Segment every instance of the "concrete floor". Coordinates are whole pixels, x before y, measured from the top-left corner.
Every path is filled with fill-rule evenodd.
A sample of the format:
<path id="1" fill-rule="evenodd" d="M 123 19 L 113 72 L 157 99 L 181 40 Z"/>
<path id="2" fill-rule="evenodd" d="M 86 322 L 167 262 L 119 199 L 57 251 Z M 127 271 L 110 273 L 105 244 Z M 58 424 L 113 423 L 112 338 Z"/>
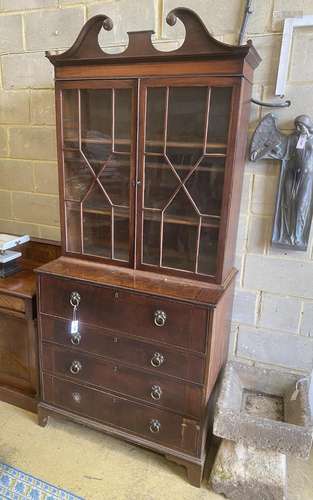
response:
<path id="1" fill-rule="evenodd" d="M 36 416 L 7 404 L 0 402 L 0 461 L 7 463 L 60 487 L 67 489 L 89 500 L 217 500 L 223 498 L 207 490 L 206 478 L 201 489 L 194 488 L 187 483 L 184 468 L 169 462 L 155 453 L 140 448 L 69 422 L 51 419 L 46 428 L 40 428 L 37 424 Z M 294 459 L 290 461 L 289 500 L 313 500 L 313 455 L 309 462 Z"/>

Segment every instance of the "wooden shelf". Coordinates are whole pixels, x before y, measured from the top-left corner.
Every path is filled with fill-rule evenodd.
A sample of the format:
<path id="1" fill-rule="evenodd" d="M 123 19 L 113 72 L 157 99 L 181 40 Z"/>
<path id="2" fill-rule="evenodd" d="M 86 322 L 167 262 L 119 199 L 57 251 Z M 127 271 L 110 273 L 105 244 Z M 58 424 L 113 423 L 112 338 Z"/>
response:
<path id="1" fill-rule="evenodd" d="M 83 215 L 84 213 L 88 214 L 92 214 L 106 216 L 110 216 L 111 218 L 111 209 L 102 210 L 100 209 L 93 209 L 89 208 L 87 209 L 83 209 Z M 115 215 L 114 213 L 115 218 L 120 218 L 125 219 L 129 217 L 129 215 L 125 214 L 122 215 L 118 213 L 116 213 L 116 210 L 124 210 L 122 209 L 117 209 L 119 208 L 115 209 Z M 76 210 L 80 211 L 79 209 Z M 127 208 L 123 209 L 126 210 L 126 209 Z"/>
<path id="2" fill-rule="evenodd" d="M 95 256 L 107 259 L 111 259 L 111 255 L 109 254 L 101 254 L 101 250 L 104 252 L 106 248 L 103 244 L 96 245 L 92 245 L 88 246 L 88 243 L 84 243 L 84 247 L 86 246 L 88 247 L 88 251 L 81 252 L 82 255 L 91 256 Z M 123 249 L 124 257 L 125 258 L 117 258 L 115 255 L 113 258 L 114 260 L 122 262 L 128 262 L 129 260 L 129 249 L 128 245 L 122 245 L 126 248 Z M 121 252 L 121 245 L 119 242 L 119 249 Z M 114 253 L 118 253 L 115 249 Z M 106 242 L 107 244 L 107 249 L 108 247 L 108 242 Z"/>
<path id="3" fill-rule="evenodd" d="M 64 162 L 72 162 L 78 164 L 86 165 L 86 163 L 84 159 L 82 158 L 76 158 L 72 157 L 74 158 L 65 158 Z M 89 162 L 92 163 L 103 165 L 107 160 L 92 159 L 89 159 Z M 119 159 L 118 166 L 129 167 L 130 165 L 130 161 L 125 161 L 127 160 L 121 161 Z M 69 148 L 68 149 L 64 149 L 64 151 L 78 151 Z M 87 159 L 88 161 L 88 156 Z"/>
<path id="4" fill-rule="evenodd" d="M 204 166 L 199 165 L 196 170 L 195 172 L 204 171 L 206 171 L 224 173 L 224 166 L 219 167 L 215 166 L 210 167 Z M 164 170 L 168 167 L 171 171 L 171 167 L 166 163 L 162 164 L 155 163 L 157 164 L 145 164 L 145 168 L 150 169 Z M 194 165 L 189 166 L 187 165 L 173 165 L 174 169 L 178 171 L 190 171 L 193 167 L 194 169 Z"/>
<path id="5" fill-rule="evenodd" d="M 174 141 L 167 141 L 167 147 L 192 148 L 196 148 L 203 149 L 203 142 L 190 142 L 182 141 L 184 142 Z M 112 144 L 112 139 L 96 138 L 82 138 L 80 143 L 87 144 Z M 227 144 L 225 143 L 215 142 L 211 142 L 206 144 L 206 149 L 227 149 Z M 155 147 L 164 145 L 163 141 L 145 140 L 145 146 Z M 127 139 L 119 139 L 115 138 L 114 143 L 116 145 L 127 145 L 131 146 L 131 140 Z M 78 142 L 77 137 L 71 138 L 67 137 L 64 141 L 64 145 L 67 142 Z M 145 154 L 150 154 L 147 150 Z"/>
<path id="6" fill-rule="evenodd" d="M 165 217 L 164 219 L 164 223 L 173 224 L 185 225 L 190 226 L 198 227 L 199 223 L 196 222 L 191 219 L 192 220 L 184 219 L 180 219 L 177 217 Z M 202 222 L 201 227 L 211 228 L 215 228 L 218 229 L 219 227 L 219 223 L 208 223 Z"/>
<path id="7" fill-rule="evenodd" d="M 214 166 L 210 167 L 206 166 L 201 166 L 201 165 L 197 167 L 197 171 L 208 171 L 224 172 L 224 166 Z M 151 164 L 146 164 L 145 167 L 149 169 L 154 169 L 161 170 L 172 168 L 165 162 L 162 164 L 155 163 Z M 173 164 L 174 168 L 178 171 L 188 171 L 192 169 L 194 165 L 189 166 L 187 165 Z M 86 165 L 86 163 L 83 159 L 77 158 L 66 158 L 65 161 L 67 163 L 72 162 L 80 165 Z M 130 161 L 119 161 L 117 167 L 130 168 Z M 91 159 L 89 163 L 103 165 L 106 160 L 97 160 Z M 211 156 L 214 157 L 223 158 L 227 155 L 221 154 L 215 154 Z M 72 151 L 74 150 L 69 148 L 63 151 Z"/>
<path id="8" fill-rule="evenodd" d="M 191 218 L 182 218 L 178 216 L 170 215 L 172 216 L 164 216 L 164 223 L 171 224 L 175 224 L 191 226 L 199 226 L 198 222 Z M 219 216 L 212 214 L 212 216 L 206 215 L 202 217 L 202 227 L 219 228 Z M 83 214 L 92 214 L 99 215 L 107 217 L 111 217 L 111 209 L 103 209 L 105 210 L 97 209 L 93 209 L 89 208 L 87 209 L 83 209 Z M 144 219 L 147 220 L 159 222 L 159 221 L 152 212 L 149 215 L 149 209 L 146 208 L 144 214 Z M 119 218 L 123 219 L 127 218 L 127 214 L 123 215 L 115 213 L 115 218 Z M 205 222 L 205 219 L 211 218 L 209 217 L 216 218 L 216 222 Z M 80 211 L 80 209 L 75 207 L 71 207 L 71 211 Z M 154 211 L 154 213 L 160 214 L 160 211 Z M 73 203 L 78 203 L 77 201 Z"/>
<path id="9" fill-rule="evenodd" d="M 182 141 L 184 142 L 174 141 L 167 141 L 166 145 L 167 147 L 190 148 L 196 148 L 203 149 L 203 142 L 190 142 Z M 211 143 L 207 143 L 206 145 L 206 149 L 224 149 L 228 148 L 226 143 L 221 143 L 213 142 Z M 154 147 L 159 146 L 163 146 L 164 144 L 163 142 L 159 141 L 146 140 L 145 143 L 145 147 L 150 146 Z M 145 154 L 149 154 L 148 150 Z"/>

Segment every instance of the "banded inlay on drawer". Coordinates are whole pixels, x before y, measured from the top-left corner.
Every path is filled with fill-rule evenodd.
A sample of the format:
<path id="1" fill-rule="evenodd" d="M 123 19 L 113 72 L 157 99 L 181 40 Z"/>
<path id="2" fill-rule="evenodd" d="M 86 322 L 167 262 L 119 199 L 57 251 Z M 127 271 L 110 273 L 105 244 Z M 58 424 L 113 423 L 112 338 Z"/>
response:
<path id="1" fill-rule="evenodd" d="M 117 396 L 72 382 L 68 380 L 64 380 L 49 374 L 43 374 L 43 386 L 45 401 L 56 406 L 67 410 L 125 430 L 153 441 L 196 455 L 198 446 L 199 426 L 197 422 L 165 410 L 130 401 L 125 398 Z"/>
<path id="2" fill-rule="evenodd" d="M 66 280 L 53 277 L 41 276 L 41 291 L 40 310 L 45 313 L 70 319 L 73 311 L 70 301 L 71 294 L 76 291 L 80 296 L 79 309 L 79 316 L 81 321 L 88 324 L 96 325 L 133 336 L 151 339 L 160 342 L 183 347 L 194 351 L 205 352 L 206 348 L 206 337 L 208 321 L 208 308 L 167 299 L 135 293 L 131 291 L 91 285 L 72 280 Z"/>
<path id="3" fill-rule="evenodd" d="M 70 320 L 56 318 L 41 314 L 40 316 L 43 340 L 54 342 L 67 347 L 71 347 L 78 350 L 104 356 L 142 368 L 149 369 L 158 373 L 170 375 L 197 383 L 203 383 L 204 379 L 205 361 L 203 355 L 180 350 L 163 345 L 150 343 L 116 334 L 112 331 L 89 325 L 80 322 L 79 327 L 79 337 L 70 335 Z"/>
<path id="4" fill-rule="evenodd" d="M 44 371 L 52 372 L 56 375 L 70 377 L 81 383 L 85 383 L 126 395 L 182 413 L 195 418 L 200 418 L 201 410 L 202 386 L 178 381 L 172 378 L 154 373 L 143 372 L 137 369 L 131 368 L 113 361 L 53 345 L 44 343 L 42 347 L 43 356 L 42 367 Z"/>

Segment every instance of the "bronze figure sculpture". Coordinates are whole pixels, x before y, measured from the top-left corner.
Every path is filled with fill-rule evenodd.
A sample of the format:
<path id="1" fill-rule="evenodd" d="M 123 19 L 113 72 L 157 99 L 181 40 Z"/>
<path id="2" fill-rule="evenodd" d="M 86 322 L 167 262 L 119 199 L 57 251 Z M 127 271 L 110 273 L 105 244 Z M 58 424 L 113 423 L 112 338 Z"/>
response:
<path id="1" fill-rule="evenodd" d="M 272 245 L 295 250 L 306 251 L 308 242 L 313 211 L 313 121 L 308 115 L 300 115 L 295 120 L 295 131 L 289 135 L 282 134 L 277 127 L 274 115 L 267 114 L 255 130 L 250 147 L 250 157 L 253 162 L 262 159 L 277 159 L 282 161 L 281 166 L 272 235 Z"/>

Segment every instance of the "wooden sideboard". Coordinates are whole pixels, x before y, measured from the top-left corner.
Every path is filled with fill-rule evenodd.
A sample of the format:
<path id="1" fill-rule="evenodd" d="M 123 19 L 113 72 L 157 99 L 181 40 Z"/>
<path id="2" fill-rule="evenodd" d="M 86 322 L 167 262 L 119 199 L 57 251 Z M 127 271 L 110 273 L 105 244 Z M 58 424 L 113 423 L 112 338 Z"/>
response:
<path id="1" fill-rule="evenodd" d="M 16 405 L 30 411 L 36 412 L 39 393 L 37 334 L 36 307 L 36 279 L 33 269 L 56 258 L 60 253 L 60 247 L 54 243 L 36 240 L 23 245 L 19 249 L 23 254 L 22 258 L 21 271 L 4 279 L 0 279 L 0 400 Z"/>

